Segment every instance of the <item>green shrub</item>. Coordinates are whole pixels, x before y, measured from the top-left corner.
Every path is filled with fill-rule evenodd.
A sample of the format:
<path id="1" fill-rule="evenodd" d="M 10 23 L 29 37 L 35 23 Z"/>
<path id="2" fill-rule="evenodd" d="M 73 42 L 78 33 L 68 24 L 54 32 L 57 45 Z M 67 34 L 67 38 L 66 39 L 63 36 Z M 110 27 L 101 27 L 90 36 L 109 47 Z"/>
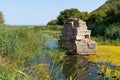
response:
<path id="1" fill-rule="evenodd" d="M 58 24 L 58 20 L 56 19 L 54 20 L 52 20 L 47 23 L 47 25 L 57 25 Z"/>
<path id="2" fill-rule="evenodd" d="M 105 37 L 108 39 L 113 40 L 120 39 L 120 23 L 116 23 L 111 25 L 106 29 L 106 33 Z"/>

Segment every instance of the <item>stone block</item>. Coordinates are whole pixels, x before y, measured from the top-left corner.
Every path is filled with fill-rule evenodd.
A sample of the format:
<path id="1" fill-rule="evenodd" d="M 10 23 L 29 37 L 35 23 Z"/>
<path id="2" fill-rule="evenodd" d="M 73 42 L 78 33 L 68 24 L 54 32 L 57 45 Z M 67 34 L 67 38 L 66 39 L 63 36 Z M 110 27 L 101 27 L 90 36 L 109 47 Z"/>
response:
<path id="1" fill-rule="evenodd" d="M 96 48 L 96 42 L 94 41 L 92 41 L 88 43 L 88 47 L 89 49 L 93 49 Z"/>

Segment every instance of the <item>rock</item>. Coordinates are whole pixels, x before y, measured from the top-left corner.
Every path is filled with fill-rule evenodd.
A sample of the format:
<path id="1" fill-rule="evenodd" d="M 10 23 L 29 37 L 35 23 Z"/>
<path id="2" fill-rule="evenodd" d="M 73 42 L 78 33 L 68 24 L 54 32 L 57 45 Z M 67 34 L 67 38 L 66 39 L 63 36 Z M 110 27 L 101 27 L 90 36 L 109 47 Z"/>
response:
<path id="1" fill-rule="evenodd" d="M 81 55 L 96 54 L 97 48 L 96 50 L 97 45 L 98 44 L 94 41 L 90 39 L 91 31 L 92 30 L 88 30 L 87 27 L 86 22 L 83 21 L 83 20 L 75 18 L 69 18 L 66 23 L 65 23 L 63 28 L 62 30 L 62 34 L 61 34 L 59 42 L 61 46 L 62 47 L 67 50 L 74 51 L 72 52 L 77 52 L 75 53 Z"/>

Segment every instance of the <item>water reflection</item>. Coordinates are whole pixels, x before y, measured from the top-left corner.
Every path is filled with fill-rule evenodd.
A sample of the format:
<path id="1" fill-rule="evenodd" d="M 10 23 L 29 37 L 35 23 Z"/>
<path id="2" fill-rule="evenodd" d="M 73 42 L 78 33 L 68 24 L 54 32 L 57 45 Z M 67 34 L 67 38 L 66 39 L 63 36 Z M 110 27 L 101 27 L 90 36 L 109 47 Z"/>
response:
<path id="1" fill-rule="evenodd" d="M 97 68 L 95 63 L 88 61 L 88 60 L 85 56 L 75 55 L 67 55 L 63 58 L 65 59 L 63 66 L 63 74 L 65 75 L 66 79 L 69 79 L 70 77 L 74 80 L 94 80 L 95 77 L 97 77 L 96 73 L 97 75 L 97 71 L 96 67 Z M 93 66 L 94 68 L 92 68 Z M 94 78 L 93 76 L 94 74 Z M 92 70 L 93 69 L 95 70 Z M 92 72 L 93 71 L 95 72 Z"/>

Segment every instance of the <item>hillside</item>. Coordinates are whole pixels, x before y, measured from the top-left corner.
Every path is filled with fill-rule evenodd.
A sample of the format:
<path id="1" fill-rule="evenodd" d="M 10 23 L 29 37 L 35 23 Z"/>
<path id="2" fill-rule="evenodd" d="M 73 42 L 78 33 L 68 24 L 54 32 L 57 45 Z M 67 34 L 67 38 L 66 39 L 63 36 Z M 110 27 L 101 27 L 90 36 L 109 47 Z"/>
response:
<path id="1" fill-rule="evenodd" d="M 118 4 L 120 1 L 120 0 L 107 0 L 105 3 L 95 10 L 92 12 L 100 11 L 101 10 L 106 11 L 112 8 L 115 8 L 117 2 Z"/>

